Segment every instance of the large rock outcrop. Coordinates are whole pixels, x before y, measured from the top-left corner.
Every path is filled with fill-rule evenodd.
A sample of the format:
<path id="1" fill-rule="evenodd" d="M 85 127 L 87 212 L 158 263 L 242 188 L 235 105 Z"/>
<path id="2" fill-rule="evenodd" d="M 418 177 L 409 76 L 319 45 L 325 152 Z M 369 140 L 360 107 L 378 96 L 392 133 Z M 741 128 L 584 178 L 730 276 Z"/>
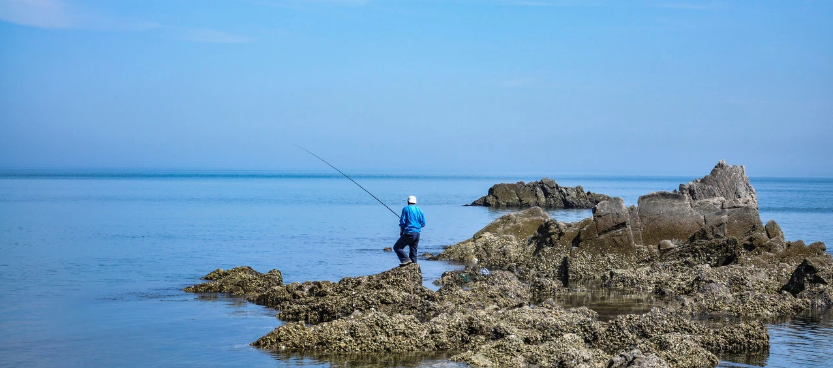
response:
<path id="1" fill-rule="evenodd" d="M 581 186 L 573 187 L 561 187 L 553 179 L 545 178 L 540 181 L 496 184 L 490 188 L 487 195 L 472 202 L 469 206 L 505 207 L 514 208 L 533 207 L 540 207 L 550 209 L 574 208 L 579 209 L 591 208 L 600 202 L 611 198 L 605 195 L 585 191 Z"/>
<path id="2" fill-rule="evenodd" d="M 612 288 L 649 291 L 674 301 L 681 312 L 693 314 L 718 313 L 766 318 L 832 304 L 830 283 L 833 262 L 820 241 L 807 246 L 802 241 L 786 242 L 780 226 L 772 220 L 765 227 L 759 218 L 757 198 L 742 166 L 732 166 L 720 161 L 708 176 L 682 185 L 674 192 L 656 192 L 640 197 L 638 206 L 626 207 L 619 197 L 604 201 L 594 207 L 593 216 L 570 224 L 547 218 L 536 231 L 515 232 L 510 236 L 502 235 L 495 229 L 449 247 L 436 257 L 443 260 L 460 261 L 478 267 L 510 270 L 535 287 L 534 293 L 541 294 L 580 279 L 595 279 Z M 538 210 L 530 209 L 512 215 L 531 223 Z M 492 223 L 492 227 L 509 220 L 503 219 Z"/>
<path id="3" fill-rule="evenodd" d="M 750 183 L 743 166 L 726 165 L 725 160 L 717 164 L 709 175 L 686 184 L 681 184 L 678 191 L 670 192 L 656 192 L 640 197 L 638 201 L 638 217 L 643 226 L 640 230 L 644 244 L 659 244 L 661 240 L 684 241 L 703 240 L 734 237 L 738 239 L 752 237 L 767 239 L 767 233 L 759 217 L 756 193 Z"/>
<path id="4" fill-rule="evenodd" d="M 499 238 L 479 236 L 448 249 L 438 258 L 448 260 L 467 261 L 477 258 L 489 265 L 518 263 L 511 259 L 494 259 L 488 255 L 511 254 L 524 259 L 549 259 L 548 263 L 541 262 L 535 265 L 526 265 L 525 271 L 545 276 L 565 276 L 565 264 L 570 266 L 569 278 L 580 278 L 591 275 L 600 268 L 623 268 L 652 251 L 667 251 L 684 244 L 734 238 L 749 250 L 760 247 L 768 250 L 783 249 L 785 244 L 779 226 L 773 222 L 766 229 L 759 219 L 757 198 L 743 167 L 728 165 L 722 161 L 717 164 L 709 175 L 686 184 L 681 184 L 678 190 L 671 192 L 656 192 L 639 197 L 638 206 L 626 207 L 621 198 L 610 198 L 594 205 L 592 217 L 573 223 L 565 223 L 552 219 L 545 221 L 537 231 L 514 235 L 516 242 L 507 241 L 506 237 Z M 501 245 L 502 252 L 486 251 L 495 248 L 496 241 L 512 245 Z M 472 254 L 466 260 L 454 255 L 463 253 Z M 535 237 L 535 242 L 525 242 L 526 237 Z M 466 252 L 456 248 L 470 248 Z"/>
<path id="5" fill-rule="evenodd" d="M 437 258 L 469 263 L 476 258 L 488 267 L 511 264 L 520 265 L 515 259 L 546 259 L 550 261 L 522 267 L 524 272 L 546 277 L 583 278 L 597 274 L 596 270 L 623 268 L 652 251 L 667 251 L 681 245 L 718 240 L 735 239 L 748 250 L 759 248 L 771 251 L 784 250 L 785 242 L 779 226 L 772 221 L 766 228 L 759 218 L 757 198 L 743 167 L 730 165 L 720 161 L 709 175 L 686 184 L 682 184 L 674 192 L 655 192 L 639 197 L 637 206 L 626 207 L 621 198 L 608 198 L 594 205 L 592 217 L 573 223 L 564 223 L 551 218 L 533 233 L 528 226 L 523 233 L 513 233 L 513 240 L 492 231 L 475 234 L 474 238 L 451 248 Z M 537 203 L 548 197 L 542 189 L 532 190 L 541 185 L 519 185 L 513 186 L 495 186 L 482 201 L 491 203 L 499 197 L 512 199 L 500 203 Z M 528 237 L 536 237 L 533 243 L 525 242 Z M 533 216 L 533 212 L 525 212 L 523 216 Z M 556 185 L 552 182 L 542 186 L 549 187 Z M 465 259 L 456 255 L 466 253 Z M 528 194 L 519 197 L 518 191 Z"/>
<path id="6" fill-rule="evenodd" d="M 454 351 L 450 359 L 476 367 L 715 367 L 720 353 L 765 353 L 770 345 L 765 325 L 759 320 L 833 306 L 833 260 L 822 243 L 787 242 L 774 220 L 762 227 L 755 194 L 742 167 L 724 165 L 721 161 L 707 177 L 680 186 L 678 191 L 652 193 L 640 198 L 638 206 L 626 207 L 619 197 L 597 203 L 591 217 L 574 223 L 558 222 L 536 207 L 503 216 L 469 238 L 448 248 L 437 258 L 467 263 L 466 269 L 444 272 L 436 292 L 423 287 L 420 265 L 412 264 L 369 276 L 347 277 L 338 282 L 312 281 L 283 285 L 277 269 L 263 275 L 247 267 L 215 271 L 204 278 L 215 281 L 185 289 L 194 292 L 230 292 L 245 295 L 247 300 L 279 310 L 278 317 L 286 322 L 252 344 L 257 347 L 301 354 L 349 354 L 364 353 L 405 354 L 415 352 Z M 622 314 L 608 321 L 599 320 L 597 313 L 585 307 L 567 309 L 556 302 L 557 297 L 571 294 L 570 281 L 590 277 L 608 289 L 649 291 L 662 302 L 645 314 Z"/>

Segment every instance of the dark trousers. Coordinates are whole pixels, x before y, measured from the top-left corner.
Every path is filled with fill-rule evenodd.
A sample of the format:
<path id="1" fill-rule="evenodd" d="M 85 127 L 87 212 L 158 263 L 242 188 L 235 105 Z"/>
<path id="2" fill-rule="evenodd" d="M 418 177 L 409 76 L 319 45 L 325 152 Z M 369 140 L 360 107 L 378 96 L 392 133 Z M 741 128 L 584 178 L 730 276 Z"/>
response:
<path id="1" fill-rule="evenodd" d="M 401 263 L 409 259 L 416 264 L 417 260 L 417 253 L 418 245 L 420 238 L 420 233 L 403 233 L 393 247 Z M 406 253 L 404 249 L 408 245 L 410 253 Z"/>

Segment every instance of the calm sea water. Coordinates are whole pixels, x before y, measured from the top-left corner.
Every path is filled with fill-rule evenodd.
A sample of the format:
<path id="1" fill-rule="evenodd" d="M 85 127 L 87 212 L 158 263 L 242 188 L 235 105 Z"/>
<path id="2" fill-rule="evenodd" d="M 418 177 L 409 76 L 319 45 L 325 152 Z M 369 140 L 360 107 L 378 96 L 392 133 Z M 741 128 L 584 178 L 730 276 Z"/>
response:
<path id="1" fill-rule="evenodd" d="M 397 265 L 395 254 L 381 251 L 398 238 L 397 217 L 343 177 L 322 172 L 293 173 L 269 172 L 102 172 L 0 171 L 0 278 L 5 289 L 0 298 L 0 366 L 40 367 L 135 366 L 189 367 L 194 366 L 265 366 L 272 367 L 344 365 L 344 358 L 310 357 L 272 354 L 247 345 L 280 324 L 271 310 L 221 295 L 194 295 L 179 291 L 214 269 L 249 265 L 262 272 L 275 268 L 282 270 L 285 281 L 330 280 L 381 272 Z M 463 205 L 483 195 L 493 183 L 536 180 L 544 175 L 480 176 L 363 174 L 353 177 L 398 212 L 408 195 L 417 195 L 427 220 L 419 252 L 439 253 L 443 247 L 467 238 L 505 212 Z M 759 197 L 762 220 L 776 219 L 790 240 L 823 241 L 833 247 L 833 179 L 752 178 Z M 768 355 L 721 363 L 727 366 L 791 367 L 798 354 L 809 367 L 822 367 L 833 360 L 831 319 L 825 316 L 784 321 L 771 327 L 772 349 Z M 570 177 L 556 177 L 558 183 L 625 198 L 626 204 L 635 204 L 639 195 L 658 190 L 671 190 L 695 177 Z M 441 357 L 376 357 L 363 363 L 370 366 L 446 366 Z M 426 286 L 453 264 L 422 261 Z M 590 215 L 590 210 L 551 211 L 559 220 L 574 221 Z"/>

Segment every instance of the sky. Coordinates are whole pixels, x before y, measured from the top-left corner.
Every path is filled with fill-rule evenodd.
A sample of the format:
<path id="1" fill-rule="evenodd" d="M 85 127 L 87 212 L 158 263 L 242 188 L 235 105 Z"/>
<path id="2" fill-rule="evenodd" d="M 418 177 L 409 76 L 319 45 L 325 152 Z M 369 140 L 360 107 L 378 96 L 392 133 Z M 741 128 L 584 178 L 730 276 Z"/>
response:
<path id="1" fill-rule="evenodd" d="M 323 164 L 295 146 L 302 145 L 347 172 L 394 172 L 499 174 L 529 172 L 556 174 L 621 175 L 703 175 L 721 160 L 745 166 L 750 176 L 833 177 L 833 1 L 660 1 L 448 0 L 0 0 L 0 169 L 79 169 L 318 170 Z"/>

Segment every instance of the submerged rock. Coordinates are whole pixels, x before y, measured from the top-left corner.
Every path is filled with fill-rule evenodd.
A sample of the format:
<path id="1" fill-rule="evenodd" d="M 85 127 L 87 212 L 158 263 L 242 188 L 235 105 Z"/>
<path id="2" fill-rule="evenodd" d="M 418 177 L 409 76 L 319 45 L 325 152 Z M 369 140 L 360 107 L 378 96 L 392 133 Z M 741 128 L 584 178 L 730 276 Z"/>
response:
<path id="1" fill-rule="evenodd" d="M 561 187 L 552 179 L 545 178 L 540 181 L 496 184 L 490 188 L 487 195 L 472 202 L 469 206 L 506 207 L 538 207 L 558 209 L 565 208 L 590 208 L 603 201 L 611 198 L 605 195 L 585 191 L 581 186 L 573 187 Z"/>

